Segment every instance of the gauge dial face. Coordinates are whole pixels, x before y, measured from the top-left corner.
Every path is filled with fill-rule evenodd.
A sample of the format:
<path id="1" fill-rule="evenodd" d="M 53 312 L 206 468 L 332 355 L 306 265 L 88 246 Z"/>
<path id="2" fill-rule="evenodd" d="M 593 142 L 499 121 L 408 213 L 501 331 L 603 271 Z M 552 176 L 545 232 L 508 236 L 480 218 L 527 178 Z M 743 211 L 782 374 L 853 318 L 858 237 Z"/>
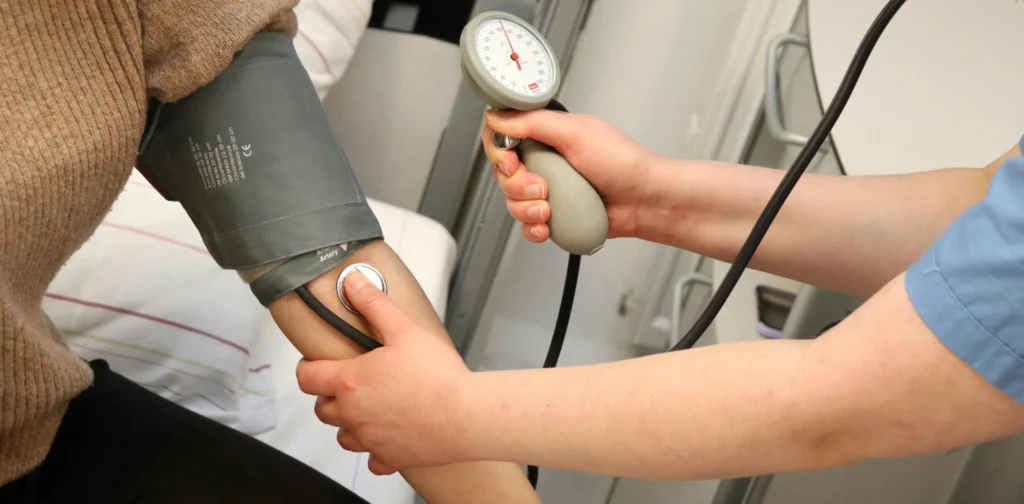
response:
<path id="1" fill-rule="evenodd" d="M 516 22 L 500 18 L 490 18 L 481 22 L 476 31 L 475 42 L 477 57 L 487 73 L 499 84 L 516 94 L 523 96 L 539 96 L 549 92 L 555 80 L 552 58 L 546 47 L 532 32 Z"/>

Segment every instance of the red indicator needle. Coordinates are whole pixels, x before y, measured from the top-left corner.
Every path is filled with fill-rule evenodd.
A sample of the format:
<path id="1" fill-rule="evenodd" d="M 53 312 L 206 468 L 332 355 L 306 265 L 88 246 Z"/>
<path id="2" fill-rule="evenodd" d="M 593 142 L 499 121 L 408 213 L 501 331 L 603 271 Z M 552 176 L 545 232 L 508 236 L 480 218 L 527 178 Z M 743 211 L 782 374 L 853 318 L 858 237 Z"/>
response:
<path id="1" fill-rule="evenodd" d="M 508 42 L 510 50 L 512 51 L 511 55 L 511 59 L 516 63 L 517 69 L 521 71 L 521 67 L 518 53 L 514 49 L 508 34 L 504 27 L 503 22 L 499 21 L 499 23 Z"/>

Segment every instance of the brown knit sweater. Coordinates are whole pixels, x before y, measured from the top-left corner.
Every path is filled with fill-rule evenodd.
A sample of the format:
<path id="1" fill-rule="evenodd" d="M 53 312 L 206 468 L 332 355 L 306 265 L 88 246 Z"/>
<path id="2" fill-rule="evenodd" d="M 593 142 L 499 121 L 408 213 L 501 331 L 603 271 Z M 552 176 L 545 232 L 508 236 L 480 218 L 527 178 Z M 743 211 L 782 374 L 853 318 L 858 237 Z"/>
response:
<path id="1" fill-rule="evenodd" d="M 64 262 L 90 236 L 121 190 L 131 170 L 144 123 L 147 99 L 177 100 L 214 78 L 254 33 L 266 29 L 294 33 L 295 17 L 291 10 L 297 0 L 0 0 L 0 486 L 28 472 L 44 460 L 70 400 L 91 384 L 90 368 L 69 351 L 40 308 L 44 291 Z"/>

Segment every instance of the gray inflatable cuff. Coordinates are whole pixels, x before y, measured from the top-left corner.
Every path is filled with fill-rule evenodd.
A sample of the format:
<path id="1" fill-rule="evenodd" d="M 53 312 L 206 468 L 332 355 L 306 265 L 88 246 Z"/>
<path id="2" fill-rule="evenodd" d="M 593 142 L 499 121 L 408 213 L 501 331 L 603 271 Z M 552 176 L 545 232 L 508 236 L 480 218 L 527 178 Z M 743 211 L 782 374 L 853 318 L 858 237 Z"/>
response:
<path id="1" fill-rule="evenodd" d="M 275 299 L 281 295 L 290 292 L 336 267 L 344 261 L 347 257 L 367 244 L 371 243 L 374 239 L 367 239 L 328 247 L 292 258 L 253 281 L 250 285 L 252 292 L 263 305 L 267 306 Z"/>
<path id="2" fill-rule="evenodd" d="M 211 255 L 223 269 L 244 270 L 295 257 L 255 281 L 251 287 L 262 302 L 295 288 L 338 264 L 347 254 L 339 253 L 320 261 L 322 255 L 341 243 L 359 244 L 382 237 L 382 231 L 332 130 L 314 87 L 296 54 L 291 37 L 278 33 L 259 33 L 239 52 L 228 68 L 213 81 L 178 102 L 157 104 L 150 116 L 136 166 L 167 199 L 180 202 L 199 231 Z"/>

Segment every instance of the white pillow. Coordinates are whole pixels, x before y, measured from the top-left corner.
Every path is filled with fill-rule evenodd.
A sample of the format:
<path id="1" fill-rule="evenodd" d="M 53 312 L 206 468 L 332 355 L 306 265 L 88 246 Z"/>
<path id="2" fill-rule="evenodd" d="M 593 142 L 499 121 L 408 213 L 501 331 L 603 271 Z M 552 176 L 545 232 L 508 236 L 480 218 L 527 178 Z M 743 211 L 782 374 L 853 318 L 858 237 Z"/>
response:
<path id="1" fill-rule="evenodd" d="M 340 80 L 353 56 L 359 42 L 367 28 L 373 4 L 372 0 L 301 0 L 294 10 L 298 20 L 298 32 L 294 40 L 296 51 L 313 82 L 321 99 L 325 97 L 332 86 Z"/>
<path id="2" fill-rule="evenodd" d="M 84 358 L 107 360 L 113 370 L 165 397 L 203 415 L 247 433 L 262 432 L 275 426 L 274 383 L 268 363 L 256 341 L 265 311 L 235 272 L 221 269 L 206 250 L 198 232 L 179 203 L 166 201 L 137 171 L 96 232 L 59 272 L 46 295 L 43 307 L 75 353 Z"/>

